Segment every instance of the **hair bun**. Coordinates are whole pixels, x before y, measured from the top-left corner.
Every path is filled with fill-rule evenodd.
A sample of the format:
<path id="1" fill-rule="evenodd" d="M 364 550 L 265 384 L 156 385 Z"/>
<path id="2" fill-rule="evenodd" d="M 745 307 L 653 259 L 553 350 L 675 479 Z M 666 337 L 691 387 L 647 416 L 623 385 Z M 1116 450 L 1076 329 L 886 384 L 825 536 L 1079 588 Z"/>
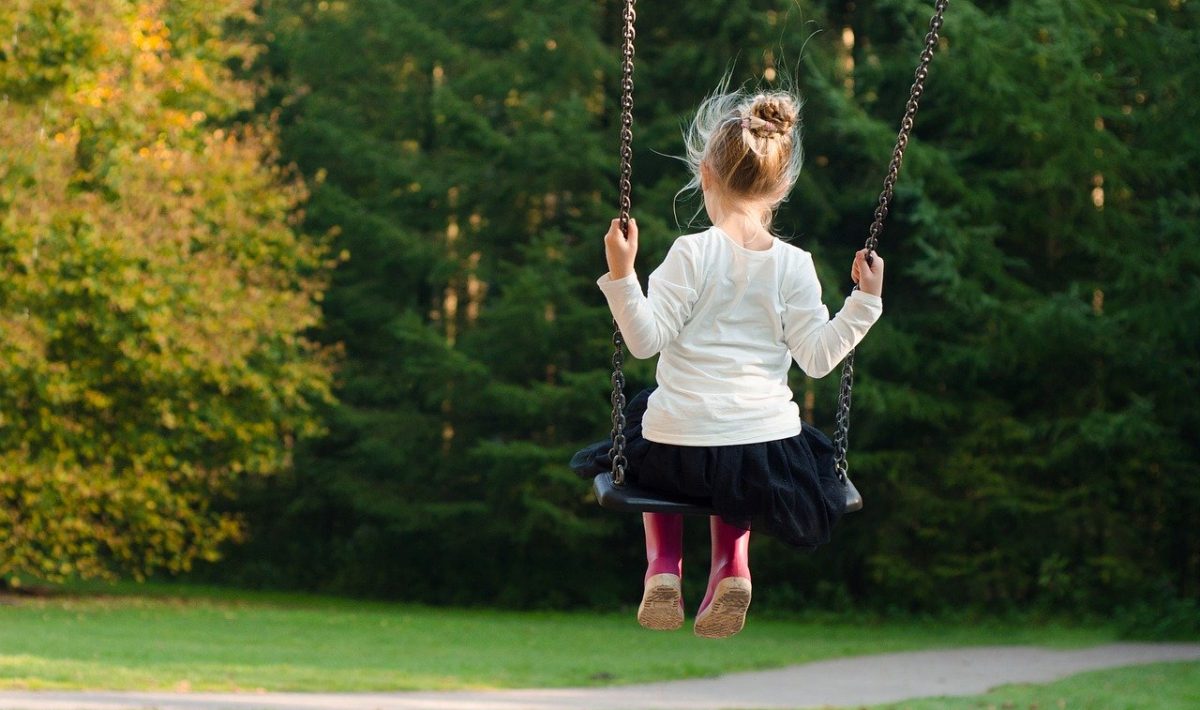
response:
<path id="1" fill-rule="evenodd" d="M 742 88 L 729 90 L 727 75 L 715 92 L 703 100 L 685 135 L 686 159 L 694 175 L 689 187 L 701 187 L 702 177 L 707 173 L 704 189 L 713 189 L 723 199 L 734 200 L 750 209 L 772 210 L 787 197 L 798 176 L 803 158 L 799 113 L 802 102 L 799 96 L 786 91 L 756 90 L 752 93 Z"/>
<path id="2" fill-rule="evenodd" d="M 760 138 L 789 133 L 796 123 L 798 116 L 798 109 L 794 102 L 786 95 L 772 95 L 758 94 L 752 101 L 747 113 L 747 127 L 752 135 Z"/>

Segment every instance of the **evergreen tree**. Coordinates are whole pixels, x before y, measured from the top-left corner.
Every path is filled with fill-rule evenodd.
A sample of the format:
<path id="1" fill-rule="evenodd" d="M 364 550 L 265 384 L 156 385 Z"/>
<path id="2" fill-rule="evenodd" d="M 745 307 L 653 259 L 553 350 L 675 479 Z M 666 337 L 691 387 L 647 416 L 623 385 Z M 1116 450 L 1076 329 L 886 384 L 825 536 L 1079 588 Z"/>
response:
<path id="1" fill-rule="evenodd" d="M 589 506 L 580 483 L 562 466 L 576 440 L 594 435 L 606 414 L 595 406 L 605 388 L 603 310 L 588 289 L 600 247 L 589 238 L 608 210 L 612 169 L 607 143 L 612 99 L 605 95 L 609 53 L 598 37 L 601 9 L 520 3 L 365 2 L 352 5 L 289 1 L 268 4 L 266 28 L 273 37 L 266 63 L 278 81 L 268 106 L 280 106 L 284 150 L 314 181 L 307 222 L 312 231 L 335 229 L 350 259 L 337 271 L 325 302 L 325 341 L 344 343 L 347 361 L 338 384 L 339 405 L 328 413 L 330 434 L 299 457 L 295 475 L 247 489 L 247 505 L 258 525 L 257 541 L 240 551 L 240 579 L 463 602 L 508 595 L 506 602 L 521 603 L 528 587 L 512 586 L 509 578 L 556 574 L 551 559 L 580 560 L 564 600 L 599 600 L 579 555 L 609 528 L 603 521 L 577 519 Z"/>
<path id="2" fill-rule="evenodd" d="M 1180 329 L 1175 318 L 1195 307 L 1195 291 L 1183 287 L 1191 243 L 1197 181 L 1183 167 L 1194 154 L 1194 108 L 1179 89 L 1195 74 L 1196 9 L 1176 2 L 1134 7 L 1091 2 L 1006 4 L 994 10 L 957 1 L 905 168 L 898 206 L 884 242 L 892 257 L 885 320 L 863 348 L 854 445 L 869 508 L 853 528 L 862 562 L 855 593 L 908 608 L 950 603 L 1080 605 L 1103 609 L 1155 593 L 1195 597 L 1198 590 L 1197 539 L 1182 522 L 1196 514 L 1199 485 L 1194 417 L 1164 375 L 1188 390 L 1196 335 Z M 908 82 L 894 56 L 896 32 L 874 19 L 855 24 L 873 31 L 855 45 L 855 93 L 893 97 Z M 928 9 L 900 3 L 913 25 Z"/>
<path id="3" fill-rule="evenodd" d="M 1196 359 L 1194 243 L 1200 190 L 1188 167 L 1195 162 L 1197 9 L 1187 2 L 976 2 L 954 0 L 880 248 L 890 264 L 883 318 L 859 350 L 851 444 L 852 474 L 867 498 L 865 512 L 846 518 L 835 544 L 808 556 L 756 538 L 756 576 L 775 603 L 868 603 L 884 609 L 1043 604 L 1108 609 L 1130 598 L 1197 596 L 1200 541 L 1185 523 L 1197 513 Z M 348 4 L 281 0 L 268 4 L 269 68 L 281 81 L 261 111 L 281 110 L 284 152 L 312 178 L 311 231 L 337 229 L 350 257 L 329 288 L 324 341 L 346 343 L 347 361 L 326 438 L 301 454 L 295 476 L 271 481 L 247 503 L 260 535 L 223 574 L 239 578 L 440 601 L 525 605 L 620 602 L 641 552 L 638 518 L 600 512 L 565 468 L 571 450 L 605 434 L 609 317 L 593 281 L 604 268 L 600 238 L 615 207 L 619 2 L 590 5 L 387 1 Z M 932 8 L 917 0 L 804 2 L 688 0 L 639 6 L 633 208 L 643 234 L 639 273 L 649 274 L 699 205 L 674 194 L 687 179 L 678 163 L 681 122 L 722 79 L 793 85 L 804 95 L 806 169 L 775 225 L 816 258 L 831 310 L 841 306 L 851 255 L 864 241 Z M 838 383 L 794 376 L 805 418 L 831 432 Z M 631 362 L 630 392 L 653 381 L 653 362 Z"/>

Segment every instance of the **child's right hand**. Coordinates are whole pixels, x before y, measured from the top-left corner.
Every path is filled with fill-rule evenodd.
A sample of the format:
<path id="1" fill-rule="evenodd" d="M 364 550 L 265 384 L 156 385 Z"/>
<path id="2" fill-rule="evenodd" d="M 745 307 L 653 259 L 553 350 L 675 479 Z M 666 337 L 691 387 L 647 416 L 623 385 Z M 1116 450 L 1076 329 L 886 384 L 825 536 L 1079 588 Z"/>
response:
<path id="1" fill-rule="evenodd" d="M 866 261 L 867 249 L 862 249 L 857 252 L 853 262 L 851 275 L 853 282 L 857 283 L 861 291 L 881 297 L 884 271 L 884 260 L 876 252 L 872 256 L 872 262 L 869 266 Z"/>

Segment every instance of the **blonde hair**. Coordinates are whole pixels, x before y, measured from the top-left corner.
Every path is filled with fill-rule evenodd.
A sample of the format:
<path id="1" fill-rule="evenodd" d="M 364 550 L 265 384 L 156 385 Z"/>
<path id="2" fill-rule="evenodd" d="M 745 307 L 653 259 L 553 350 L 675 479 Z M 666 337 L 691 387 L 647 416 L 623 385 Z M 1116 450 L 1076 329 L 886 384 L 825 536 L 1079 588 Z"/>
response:
<path id="1" fill-rule="evenodd" d="M 686 154 L 683 158 L 692 173 L 691 180 L 680 193 L 700 188 L 702 163 L 708 166 L 710 179 L 715 179 L 720 196 L 737 202 L 761 203 L 765 209 L 764 226 L 768 226 L 773 212 L 788 196 L 799 174 L 802 162 L 801 131 L 799 116 L 801 101 L 790 92 L 783 90 L 751 92 L 743 88 L 729 90 L 727 78 L 702 102 L 684 136 Z"/>

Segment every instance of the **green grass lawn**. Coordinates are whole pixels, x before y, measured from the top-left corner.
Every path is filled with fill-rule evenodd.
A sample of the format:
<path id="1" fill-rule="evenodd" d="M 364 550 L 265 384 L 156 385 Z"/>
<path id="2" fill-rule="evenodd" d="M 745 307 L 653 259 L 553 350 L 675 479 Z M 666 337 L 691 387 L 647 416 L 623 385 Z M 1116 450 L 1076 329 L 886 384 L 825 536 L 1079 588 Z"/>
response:
<path id="1" fill-rule="evenodd" d="M 1009 685 L 998 688 L 984 695 L 959 698 L 934 698 L 877 706 L 874 710 L 1186 710 L 1200 707 L 1200 662 L 1182 662 L 1145 665 L 1083 673 L 1058 682 L 1042 685 Z"/>
<path id="2" fill-rule="evenodd" d="M 1114 640 L 1113 629 L 1010 622 L 883 622 L 860 619 L 786 620 L 751 616 L 744 633 L 720 642 L 693 637 L 688 626 L 673 634 L 641 630 L 632 611 L 616 614 L 446 609 L 299 595 L 267 594 L 171 585 L 124 585 L 111 588 L 89 587 L 66 596 L 0 598 L 0 687 L 37 689 L 352 690 L 440 689 L 596 685 L 715 675 L 733 671 L 765 668 L 839 656 L 980 644 L 1037 644 L 1061 647 L 1086 646 Z"/>

